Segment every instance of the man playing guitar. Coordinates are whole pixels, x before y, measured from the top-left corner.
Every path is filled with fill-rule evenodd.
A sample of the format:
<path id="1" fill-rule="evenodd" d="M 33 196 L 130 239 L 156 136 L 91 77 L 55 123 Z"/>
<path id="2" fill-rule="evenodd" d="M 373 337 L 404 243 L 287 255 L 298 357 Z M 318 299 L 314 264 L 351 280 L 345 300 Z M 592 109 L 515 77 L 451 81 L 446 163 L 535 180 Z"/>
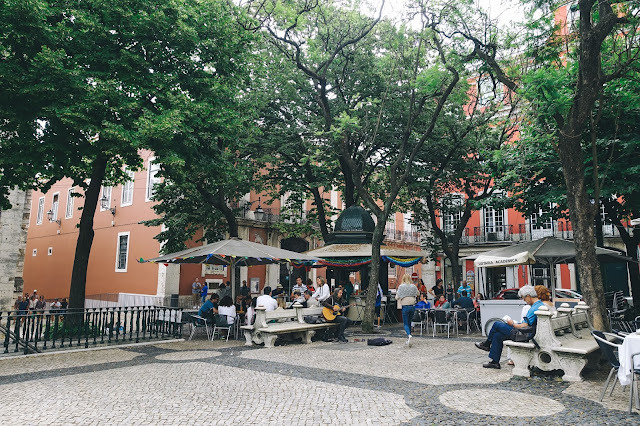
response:
<path id="1" fill-rule="evenodd" d="M 329 322 L 335 322 L 339 325 L 335 335 L 338 341 L 344 343 L 349 342 L 344 335 L 344 330 L 354 322 L 340 314 L 342 314 L 349 306 L 344 306 L 343 297 L 343 291 L 340 287 L 334 290 L 333 294 L 322 302 L 323 310 L 323 314 Z"/>

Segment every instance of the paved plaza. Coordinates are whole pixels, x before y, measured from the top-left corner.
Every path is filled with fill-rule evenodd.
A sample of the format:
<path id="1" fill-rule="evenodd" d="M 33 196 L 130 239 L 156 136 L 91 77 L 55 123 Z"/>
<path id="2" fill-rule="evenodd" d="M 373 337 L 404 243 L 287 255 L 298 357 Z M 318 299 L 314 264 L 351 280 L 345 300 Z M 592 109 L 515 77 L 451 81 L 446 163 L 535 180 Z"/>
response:
<path id="1" fill-rule="evenodd" d="M 245 347 L 241 341 L 208 341 L 202 337 L 191 342 L 177 342 L 29 357 L 13 357 L 0 360 L 0 391 L 4 397 L 0 425 L 83 424 L 124 424 L 183 425 L 232 424 L 369 425 L 416 424 L 640 424 L 640 415 L 627 415 L 628 391 L 622 391 L 620 386 L 600 404 L 598 398 L 607 370 L 589 373 L 585 382 L 570 384 L 553 377 L 511 378 L 510 368 L 504 362 L 501 371 L 481 368 L 487 354 L 473 347 L 474 337 L 444 338 L 416 337 L 412 348 L 405 347 L 402 329 L 396 326 L 380 332 L 395 343 L 382 347 L 367 346 L 357 328 L 353 329 L 346 344 L 318 342 L 306 345 L 293 342 L 270 349 Z"/>

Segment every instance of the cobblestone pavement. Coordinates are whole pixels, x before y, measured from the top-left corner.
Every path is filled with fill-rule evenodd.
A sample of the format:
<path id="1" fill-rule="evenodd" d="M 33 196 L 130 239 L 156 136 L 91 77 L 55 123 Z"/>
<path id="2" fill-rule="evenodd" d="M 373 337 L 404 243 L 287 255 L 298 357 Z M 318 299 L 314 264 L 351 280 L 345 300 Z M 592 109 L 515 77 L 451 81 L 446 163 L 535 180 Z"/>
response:
<path id="1" fill-rule="evenodd" d="M 22 358 L 0 360 L 0 385 L 5 409 L 0 410 L 0 425 L 83 424 L 187 424 L 264 424 L 339 425 L 452 424 L 640 424 L 638 413 L 627 415 L 628 394 L 617 386 L 612 396 L 597 402 L 608 369 L 589 373 L 585 382 L 570 384 L 553 377 L 512 378 L 508 365 L 499 370 L 488 370 L 481 367 L 487 356 L 473 346 L 474 337 L 447 338 L 415 337 L 412 348 L 404 347 L 404 332 L 397 326 L 381 332 L 395 343 L 382 347 L 368 347 L 355 327 L 346 344 L 318 342 L 307 345 L 291 342 L 268 349 L 260 347 L 246 348 L 241 341 L 214 341 L 200 340 Z"/>

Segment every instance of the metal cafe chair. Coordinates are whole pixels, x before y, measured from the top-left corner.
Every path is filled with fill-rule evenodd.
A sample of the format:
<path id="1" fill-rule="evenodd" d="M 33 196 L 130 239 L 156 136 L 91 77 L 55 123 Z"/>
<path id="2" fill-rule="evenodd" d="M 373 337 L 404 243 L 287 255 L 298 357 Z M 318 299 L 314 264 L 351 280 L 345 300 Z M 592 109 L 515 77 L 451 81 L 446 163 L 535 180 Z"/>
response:
<path id="1" fill-rule="evenodd" d="M 435 337 L 437 327 L 447 327 L 447 337 L 450 338 L 450 332 L 451 322 L 448 317 L 448 311 L 443 309 L 433 309 L 433 323 L 432 325 L 433 329 L 433 333 L 432 337 Z"/>
<path id="2" fill-rule="evenodd" d="M 191 314 L 190 324 L 191 326 L 191 332 L 188 341 L 191 341 L 197 329 L 205 329 L 207 335 L 207 339 L 211 338 L 208 320 L 205 318 L 196 314 Z"/>
<path id="3" fill-rule="evenodd" d="M 598 344 L 601 350 L 607 358 L 611 366 L 611 369 L 600 396 L 600 401 L 602 401 L 612 378 L 614 378 L 613 386 L 611 388 L 609 396 L 611 396 L 618 379 L 613 376 L 618 371 L 620 366 L 618 355 L 615 351 L 619 349 L 621 345 L 612 342 L 607 339 L 608 336 L 616 340 L 624 340 L 620 336 L 611 333 L 607 333 L 597 330 L 593 330 L 591 333 Z M 640 373 L 637 369 L 633 374 L 633 379 L 630 387 L 629 408 L 629 413 L 632 412 L 634 388 L 635 382 L 635 376 Z M 639 404 L 637 391 L 636 393 L 636 408 Z"/>
<path id="4" fill-rule="evenodd" d="M 235 325 L 235 316 L 230 325 L 227 319 L 232 317 L 226 315 L 218 314 L 214 316 L 214 326 L 213 331 L 211 335 L 211 340 L 215 340 L 216 332 L 221 339 L 222 337 L 221 331 L 222 332 L 226 331 L 226 339 L 227 343 L 231 332 Z"/>

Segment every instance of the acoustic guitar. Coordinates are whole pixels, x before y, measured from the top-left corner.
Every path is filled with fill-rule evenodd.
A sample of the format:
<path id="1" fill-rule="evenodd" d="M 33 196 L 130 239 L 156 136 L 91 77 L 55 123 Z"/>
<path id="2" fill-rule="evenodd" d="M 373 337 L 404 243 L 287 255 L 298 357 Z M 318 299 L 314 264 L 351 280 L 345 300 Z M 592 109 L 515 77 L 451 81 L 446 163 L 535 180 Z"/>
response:
<path id="1" fill-rule="evenodd" d="M 355 306 L 355 303 L 343 307 L 342 308 L 338 305 L 334 305 L 332 309 L 325 307 L 323 307 L 323 309 L 322 313 L 324 317 L 327 321 L 333 321 L 337 316 L 342 315 L 342 314 L 347 308 L 351 306 Z"/>

